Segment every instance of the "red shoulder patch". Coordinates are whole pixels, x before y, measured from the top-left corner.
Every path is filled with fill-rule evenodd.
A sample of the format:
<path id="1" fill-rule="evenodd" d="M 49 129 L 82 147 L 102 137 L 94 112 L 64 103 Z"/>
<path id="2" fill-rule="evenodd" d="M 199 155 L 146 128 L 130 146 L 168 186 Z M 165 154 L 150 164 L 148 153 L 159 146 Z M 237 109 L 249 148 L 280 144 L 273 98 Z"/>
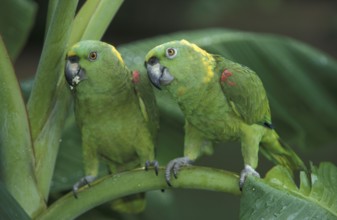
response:
<path id="1" fill-rule="evenodd" d="M 135 85 L 136 84 L 140 82 L 140 75 L 139 71 L 135 70 L 134 72 L 133 70 L 132 77 L 132 81 Z"/>
<path id="2" fill-rule="evenodd" d="M 227 85 L 231 86 L 235 86 L 236 84 L 236 83 L 229 80 L 229 79 L 233 74 L 233 73 L 226 69 L 222 72 L 220 80 L 222 84 L 223 83 L 227 83 Z"/>

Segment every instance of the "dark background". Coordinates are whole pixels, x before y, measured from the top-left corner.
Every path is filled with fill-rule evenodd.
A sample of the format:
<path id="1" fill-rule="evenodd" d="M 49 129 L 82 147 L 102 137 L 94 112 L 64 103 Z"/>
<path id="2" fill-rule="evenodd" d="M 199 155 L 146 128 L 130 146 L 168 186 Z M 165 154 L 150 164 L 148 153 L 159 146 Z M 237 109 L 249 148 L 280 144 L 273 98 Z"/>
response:
<path id="1" fill-rule="evenodd" d="M 104 36 L 103 40 L 116 46 L 142 39 L 179 31 L 215 27 L 220 27 L 245 31 L 264 33 L 270 33 L 284 35 L 301 41 L 323 51 L 333 57 L 337 58 L 337 0 L 330 0 L 221 0 L 172 0 L 168 1 L 148 0 L 125 0 L 112 23 Z M 143 215 L 144 219 L 225 219 L 238 219 L 239 198 L 226 194 L 212 192 L 189 190 L 174 190 L 163 193 L 157 192 L 148 193 L 150 198 L 147 210 Z M 35 73 L 42 47 L 46 13 L 48 0 L 37 0 L 39 7 L 35 25 L 24 50 L 17 60 L 15 65 L 16 71 L 20 79 L 27 79 Z M 239 172 L 242 167 L 242 157 L 237 143 L 216 147 L 214 156 L 201 158 L 198 164 Z M 299 152 L 306 160 L 310 160 L 317 164 L 322 161 L 331 161 L 337 163 L 335 147 L 331 146 L 321 149 L 314 149 L 304 152 Z M 259 167 L 261 174 L 270 168 L 270 167 Z M 169 149 L 159 149 L 159 154 L 164 153 Z"/>

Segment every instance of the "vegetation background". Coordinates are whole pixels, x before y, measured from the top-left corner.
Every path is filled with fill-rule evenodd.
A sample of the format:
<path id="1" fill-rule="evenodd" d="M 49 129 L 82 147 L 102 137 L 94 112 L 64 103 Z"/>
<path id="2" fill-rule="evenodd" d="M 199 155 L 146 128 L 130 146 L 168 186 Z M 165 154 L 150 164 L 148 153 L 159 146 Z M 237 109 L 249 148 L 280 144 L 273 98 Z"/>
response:
<path id="1" fill-rule="evenodd" d="M 155 36 L 168 34 L 173 32 L 218 27 L 253 32 L 278 34 L 290 37 L 308 44 L 337 59 L 337 2 L 332 0 L 257 0 L 253 1 L 247 0 L 189 0 L 183 1 L 179 0 L 161 1 L 152 0 L 138 1 L 125 0 L 102 40 L 117 46 Z M 234 219 L 238 218 L 240 198 L 227 194 L 206 191 L 186 190 L 168 190 L 164 193 L 158 192 L 149 193 L 149 200 L 146 212 L 142 215 L 144 219 L 204 219 L 208 218 L 217 219 L 223 218 Z M 36 21 L 25 48 L 16 61 L 15 66 L 19 79 L 28 79 L 35 73 L 42 48 L 45 30 L 45 20 L 48 2 L 43 0 L 36 0 L 38 7 Z M 196 164 L 238 172 L 242 169 L 242 158 L 238 142 L 217 146 L 214 156 L 201 158 Z M 323 146 L 307 148 L 293 147 L 305 161 L 312 161 L 315 165 L 322 161 L 329 161 L 337 164 L 337 144 L 336 140 Z M 158 152 L 162 166 L 171 159 L 182 154 L 183 142 L 182 135 L 170 137 L 159 137 L 163 141 L 169 141 L 173 139 L 172 148 L 159 148 Z M 262 174 L 271 168 L 272 164 L 262 158 L 258 169 Z M 97 214 L 93 211 L 84 215 L 80 219 L 89 218 Z M 182 132 L 181 124 L 171 126 L 177 130 Z M 295 105 L 288 108 L 303 108 Z M 337 94 L 329 94 L 334 97 L 336 101 Z M 100 214 L 104 218 L 109 219 L 104 214 Z M 81 176 L 80 172 L 74 176 Z M 287 90 L 287 85 L 283 86 Z"/>

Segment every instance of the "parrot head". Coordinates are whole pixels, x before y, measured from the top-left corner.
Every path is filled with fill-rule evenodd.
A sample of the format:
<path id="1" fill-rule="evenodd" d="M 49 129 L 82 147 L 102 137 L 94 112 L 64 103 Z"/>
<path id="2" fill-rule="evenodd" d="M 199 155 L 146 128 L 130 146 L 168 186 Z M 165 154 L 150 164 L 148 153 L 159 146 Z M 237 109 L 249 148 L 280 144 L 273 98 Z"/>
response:
<path id="1" fill-rule="evenodd" d="M 86 82 L 91 85 L 93 84 L 103 86 L 108 83 L 112 84 L 111 76 L 115 72 L 120 72 L 117 68 L 124 67 L 124 63 L 121 56 L 115 48 L 111 45 L 100 41 L 92 40 L 85 40 L 77 43 L 71 47 L 66 56 L 65 77 L 67 82 L 72 90 L 79 86 L 82 82 Z"/>
<path id="2" fill-rule="evenodd" d="M 176 91 L 191 88 L 196 88 L 204 82 L 209 82 L 213 76 L 213 72 L 214 60 L 212 56 L 196 45 L 184 40 L 179 41 L 172 41 L 158 46 L 149 51 L 145 59 L 145 64 L 150 80 L 155 87 L 159 89 L 164 87 L 170 91 Z"/>

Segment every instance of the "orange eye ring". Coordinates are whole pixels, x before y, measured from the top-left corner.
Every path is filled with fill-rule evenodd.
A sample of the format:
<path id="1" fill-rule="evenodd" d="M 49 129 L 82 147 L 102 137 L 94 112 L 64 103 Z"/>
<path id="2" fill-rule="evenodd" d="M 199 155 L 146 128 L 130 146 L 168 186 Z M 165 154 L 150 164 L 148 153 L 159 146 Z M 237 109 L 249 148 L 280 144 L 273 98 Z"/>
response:
<path id="1" fill-rule="evenodd" d="M 91 61 L 95 61 L 97 58 L 98 57 L 97 52 L 90 52 L 88 56 L 88 59 Z"/>
<path id="2" fill-rule="evenodd" d="M 177 53 L 177 50 L 174 48 L 168 48 L 166 51 L 166 56 L 171 59 L 175 57 Z"/>

